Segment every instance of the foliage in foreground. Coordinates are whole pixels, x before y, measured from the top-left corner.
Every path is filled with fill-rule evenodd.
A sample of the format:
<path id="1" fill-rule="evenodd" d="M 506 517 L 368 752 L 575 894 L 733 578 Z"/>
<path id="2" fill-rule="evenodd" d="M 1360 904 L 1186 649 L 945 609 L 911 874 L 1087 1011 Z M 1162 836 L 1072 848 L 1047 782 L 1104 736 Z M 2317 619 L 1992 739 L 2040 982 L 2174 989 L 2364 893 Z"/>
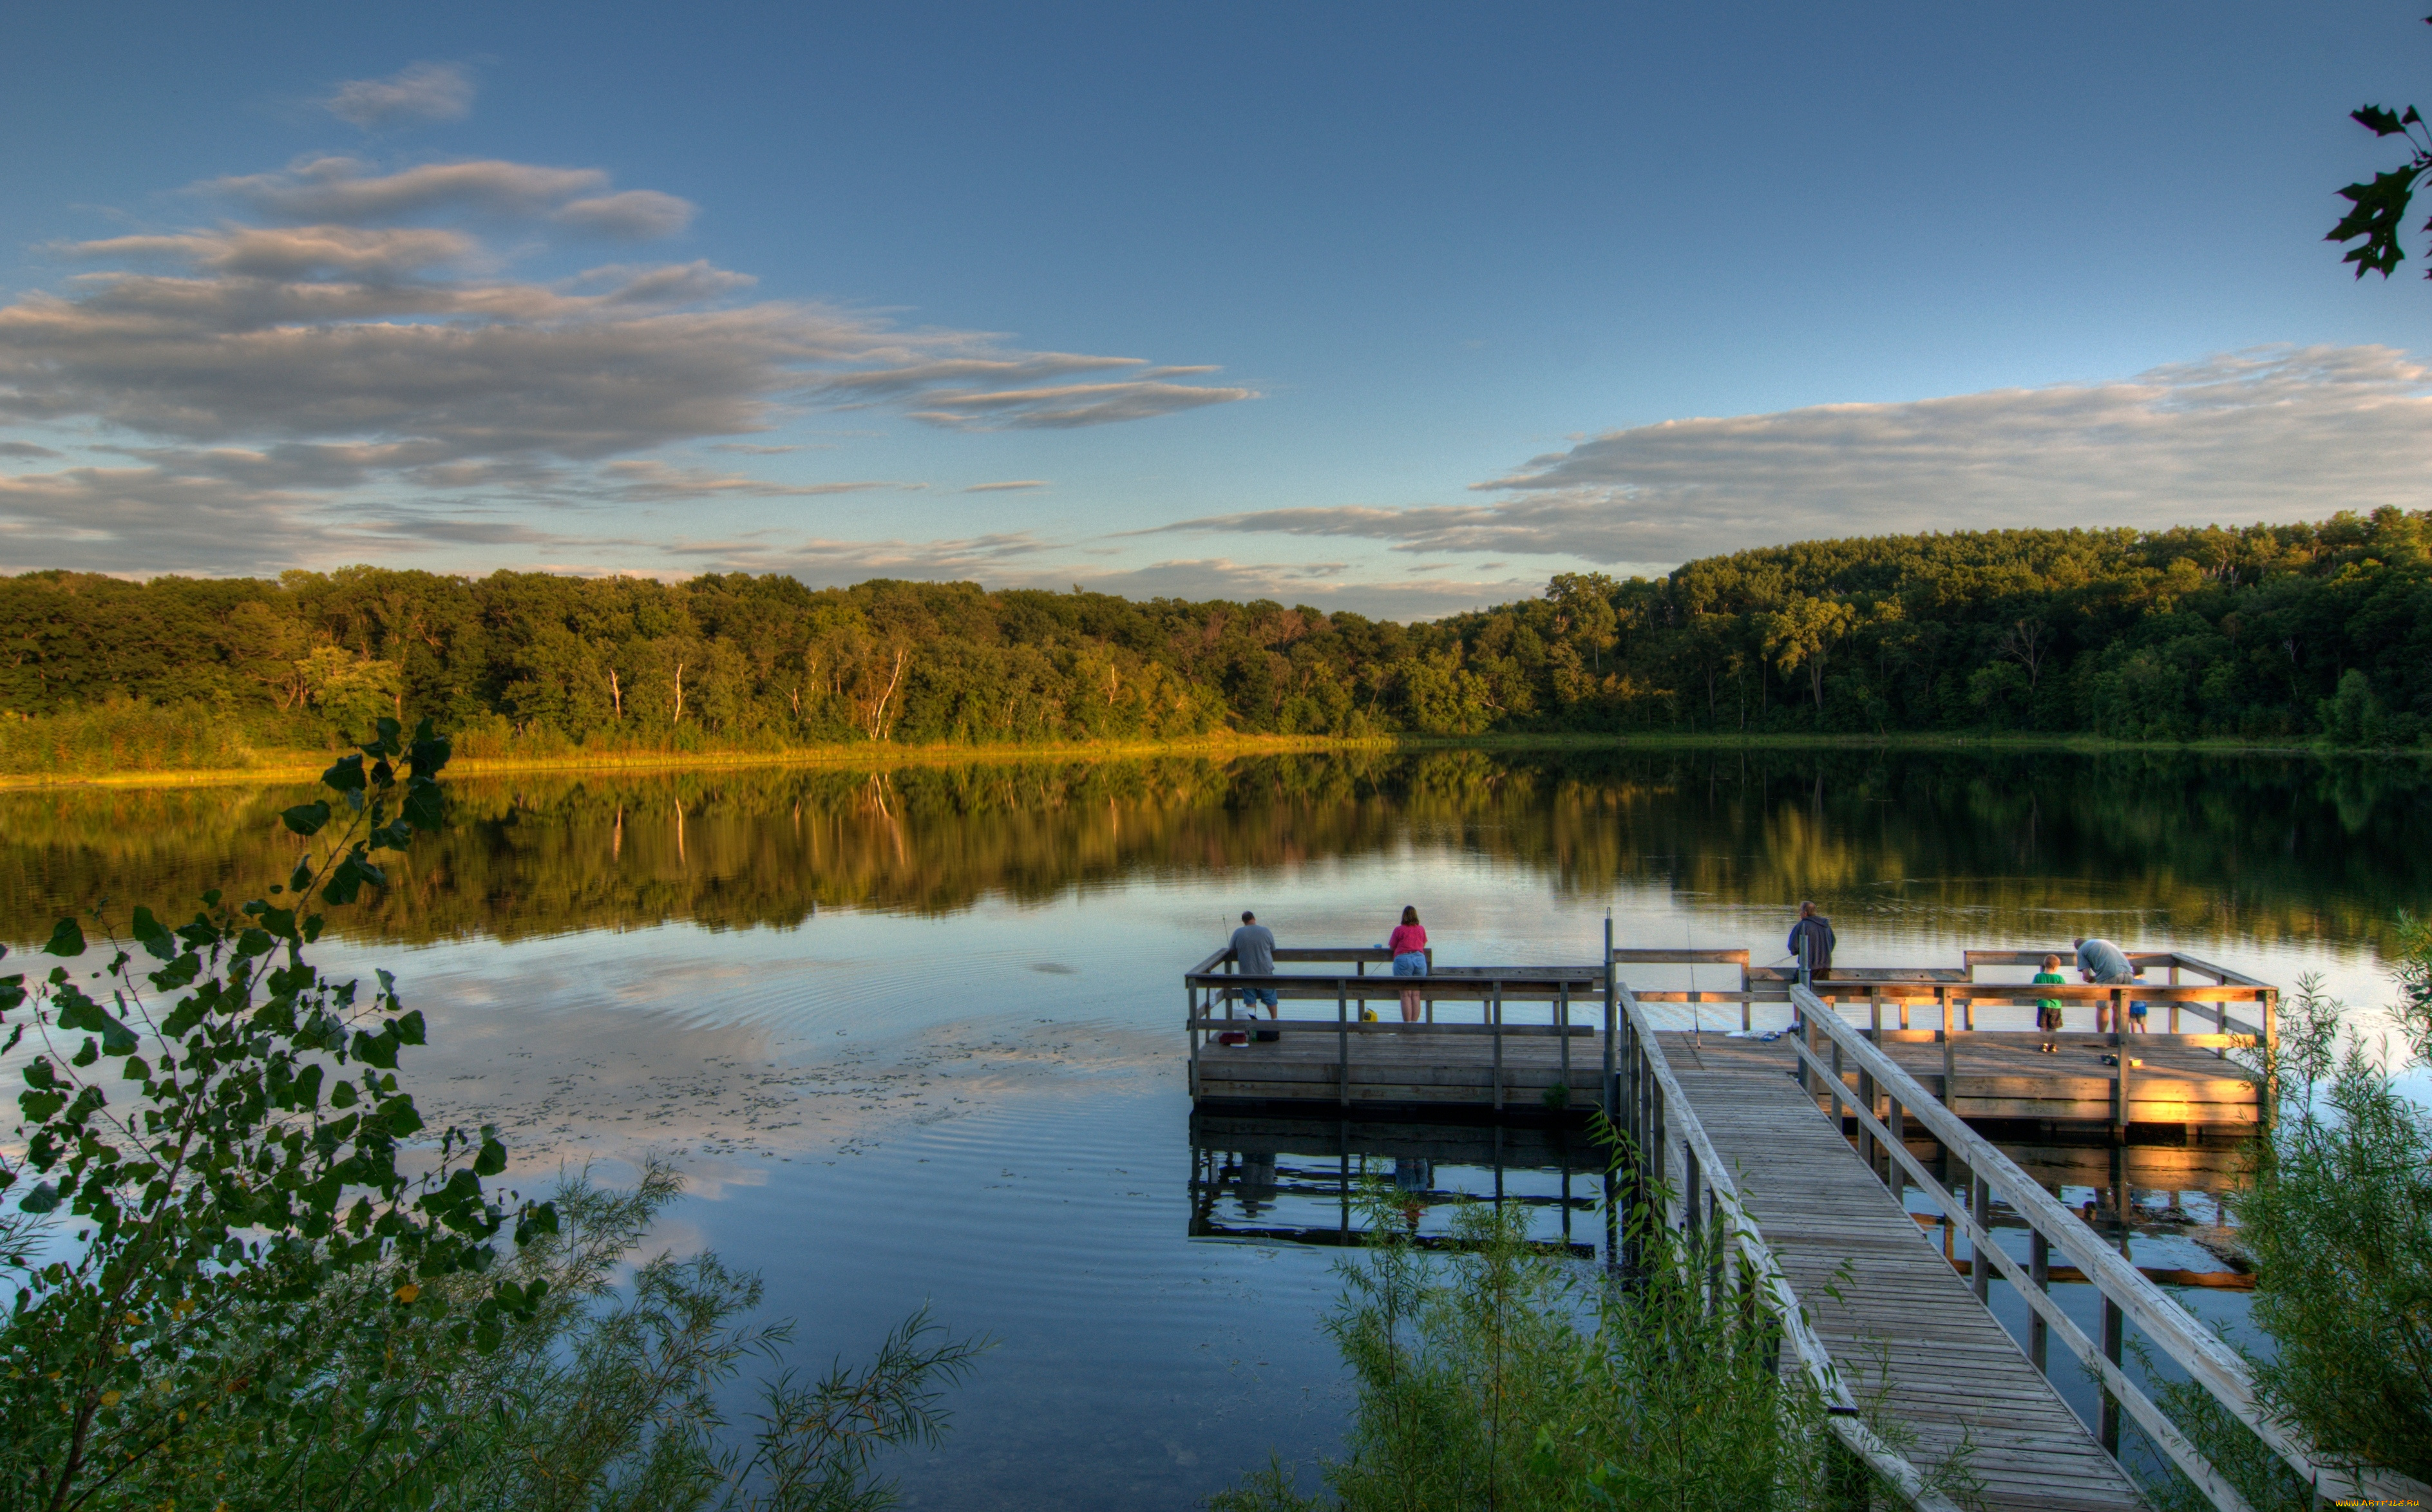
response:
<path id="1" fill-rule="evenodd" d="M 2273 1342 L 2270 1357 L 2249 1357 L 2266 1408 L 2301 1429 L 2328 1463 L 2374 1465 L 2432 1481 L 2432 1115 L 2397 1087 L 2396 1072 L 2432 1065 L 2432 931 L 2402 917 L 2401 1000 L 2393 1008 L 2406 1046 L 2379 1059 L 2353 1035 L 2341 1042 L 2344 1005 L 2321 994 L 2318 978 L 2306 978 L 2280 1019 L 2276 1123 L 2256 1147 L 2252 1184 L 2233 1204 L 2257 1273 L 2252 1319 Z M 2255 1436 L 2198 1386 L 2165 1386 L 2163 1404 L 2205 1454 L 2260 1509 L 2312 1506 L 2312 1491 Z M 2179 1478 L 2172 1505 L 2201 1506 L 2192 1486 Z"/>
<path id="2" fill-rule="evenodd" d="M 1525 1217 L 1480 1202 L 1456 1212 L 1452 1253 L 1422 1252 L 1398 1228 L 1399 1205 L 1382 1198 L 1372 1205 L 1370 1243 L 1340 1268 L 1346 1292 L 1328 1326 L 1358 1384 L 1346 1458 L 1322 1464 L 1323 1495 L 1302 1496 L 1285 1466 L 1273 1465 L 1208 1503 L 1218 1512 L 1413 1512 L 1446 1507 L 1540 1509 L 1662 1507 L 1676 1512 L 1743 1512 L 1864 1505 L 1865 1473 L 1836 1453 L 1822 1399 L 1801 1372 L 1778 1373 L 1779 1327 L 1762 1314 L 1752 1326 L 1728 1307 L 1709 1313 L 1699 1293 L 1707 1255 L 1640 1211 L 1632 1224 L 1642 1260 L 1627 1280 L 1543 1252 L 1525 1239 Z"/>
<path id="3" fill-rule="evenodd" d="M 936 1437 L 938 1388 L 960 1378 L 975 1352 L 916 1315 L 866 1369 L 769 1381 L 750 1447 L 725 1444 L 712 1394 L 743 1355 L 786 1337 L 735 1322 L 759 1301 L 758 1284 L 708 1257 L 645 1264 L 625 1292 L 611 1289 L 613 1269 L 676 1186 L 664 1169 L 622 1198 L 576 1183 L 556 1202 L 528 1202 L 492 1184 L 508 1159 L 496 1130 L 448 1130 L 432 1142 L 397 1068 L 426 1030 L 383 971 L 376 993 L 327 978 L 306 959 L 334 907 L 387 882 L 377 851 L 401 851 L 440 822 L 447 741 L 382 719 L 378 738 L 325 773 L 329 798 L 286 811 L 286 828 L 310 842 L 286 881 L 239 906 L 210 891 L 191 921 L 171 928 L 144 907 L 95 953 L 76 919 L 59 920 L 43 950 L 58 963 L 40 978 L 0 977 L 0 1053 L 25 1046 L 16 1154 L 0 1153 L 0 1510 L 210 1506 L 221 1508 L 864 1508 L 888 1500 L 872 1460 L 881 1448 Z"/>

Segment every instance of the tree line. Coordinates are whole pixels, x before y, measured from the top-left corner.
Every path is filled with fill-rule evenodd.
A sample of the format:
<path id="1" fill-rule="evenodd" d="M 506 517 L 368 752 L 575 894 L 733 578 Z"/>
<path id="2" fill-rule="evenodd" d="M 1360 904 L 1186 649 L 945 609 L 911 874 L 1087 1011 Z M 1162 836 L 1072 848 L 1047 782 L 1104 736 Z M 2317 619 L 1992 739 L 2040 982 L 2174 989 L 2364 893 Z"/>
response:
<path id="1" fill-rule="evenodd" d="M 1187 601 L 883 580 L 819 590 L 785 576 L 707 575 L 681 582 L 502 572 L 477 579 L 362 566 L 266 580 L 120 579 L 54 570 L 0 580 L 0 748 L 20 766 L 45 739 L 27 721 L 140 735 L 149 714 L 177 710 L 179 731 L 241 729 L 255 742 L 327 745 L 385 715 L 458 731 L 465 752 L 542 744 L 699 749 L 869 743 L 985 745 L 1183 739 L 1227 731 L 1357 737 L 1562 731 L 1764 733 L 2001 731 L 2411 745 L 2432 731 L 2432 512 L 2390 509 L 2315 523 L 2162 530 L 2000 530 L 1816 541 L 1694 561 L 1659 579 L 1561 574 L 1541 596 L 1430 623 L 1404 624 L 1273 602 Z"/>

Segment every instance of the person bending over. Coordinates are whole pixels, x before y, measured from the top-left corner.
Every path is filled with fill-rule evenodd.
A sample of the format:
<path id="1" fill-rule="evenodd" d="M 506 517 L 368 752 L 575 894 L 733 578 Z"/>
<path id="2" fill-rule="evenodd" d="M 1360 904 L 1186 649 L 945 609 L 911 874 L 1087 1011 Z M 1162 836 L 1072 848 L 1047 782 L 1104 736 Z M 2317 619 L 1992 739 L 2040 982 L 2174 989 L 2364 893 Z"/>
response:
<path id="1" fill-rule="evenodd" d="M 1257 922 L 1253 912 L 1245 910 L 1241 916 L 1241 925 L 1232 932 L 1230 944 L 1240 973 L 1251 976 L 1272 976 L 1275 972 L 1275 938 L 1272 931 Z M 1278 1017 L 1277 994 L 1273 988 L 1249 987 L 1242 989 L 1243 1000 L 1255 1015 L 1256 1009 L 1263 1002 L 1271 1019 Z"/>
<path id="2" fill-rule="evenodd" d="M 2079 937 L 2076 941 L 2076 968 L 2085 983 L 2108 985 L 2128 985 L 2135 982 L 2135 972 L 2125 953 L 2117 944 L 2106 939 Z M 2112 1025 L 2109 1000 L 2100 1000 L 2096 1004 L 2097 1033 L 2111 1033 L 2124 1027 Z"/>

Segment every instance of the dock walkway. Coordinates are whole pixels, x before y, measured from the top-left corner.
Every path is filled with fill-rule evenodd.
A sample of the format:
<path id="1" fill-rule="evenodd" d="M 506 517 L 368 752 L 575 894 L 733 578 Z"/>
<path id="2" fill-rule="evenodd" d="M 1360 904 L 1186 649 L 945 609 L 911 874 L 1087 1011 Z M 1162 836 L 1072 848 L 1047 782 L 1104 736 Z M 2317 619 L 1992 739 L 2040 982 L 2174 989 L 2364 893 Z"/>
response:
<path id="1" fill-rule="evenodd" d="M 2134 1487 L 1957 1272 L 1858 1158 L 1792 1076 L 1797 1062 L 1786 1044 L 1664 1033 L 1663 1050 L 1785 1276 L 1814 1316 L 1815 1327 L 1860 1401 L 1879 1394 L 1882 1417 L 1904 1424 L 1917 1438 L 1912 1458 L 1932 1466 L 1961 1451 L 1988 1510 L 2118 1508 L 2136 1504 Z"/>

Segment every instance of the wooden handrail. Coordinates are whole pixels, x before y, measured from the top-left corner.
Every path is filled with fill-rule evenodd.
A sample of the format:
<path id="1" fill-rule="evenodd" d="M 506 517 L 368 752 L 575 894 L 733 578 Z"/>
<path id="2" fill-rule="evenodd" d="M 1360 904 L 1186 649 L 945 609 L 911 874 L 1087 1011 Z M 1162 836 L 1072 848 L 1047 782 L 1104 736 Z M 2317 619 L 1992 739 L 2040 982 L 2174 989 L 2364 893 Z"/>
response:
<path id="1" fill-rule="evenodd" d="M 1391 1019 L 1369 1022 L 1326 1018 L 1200 1016 L 1187 1020 L 1187 1028 L 1205 1031 L 1237 1031 L 1251 1027 L 1268 1031 L 1297 1028 L 1307 1030 L 1343 1031 L 1355 1034 L 1404 1034 L 1459 1036 L 1501 1033 L 1510 1037 L 1553 1037 L 1594 1038 L 1602 1032 L 1596 1024 L 1575 1023 L 1566 1028 L 1558 1024 L 1426 1023 L 1411 1024 Z"/>
<path id="2" fill-rule="evenodd" d="M 1628 964 L 1730 964 L 1748 965 L 1751 954 L 1747 949 L 1681 949 L 1629 948 L 1613 949 L 1611 955 L 1614 962 Z"/>
<path id="3" fill-rule="evenodd" d="M 2106 1299 L 2307 1481 L 2329 1496 L 2424 1498 L 2432 1491 L 2395 1471 L 2322 1463 L 2293 1428 L 2261 1411 L 2245 1361 L 2089 1230 L 2082 1220 L 1967 1124 L 1813 992 L 1801 987 L 1793 993 L 1811 1033 L 1821 1033 L 1951 1152 L 2052 1246 L 2060 1250 Z M 1845 1103 L 1912 1181 L 1928 1193 L 1976 1249 L 2086 1363 L 2222 1512 L 2242 1512 L 2247 1505 L 2147 1398 L 2129 1382 L 1991 1236 L 1852 1095 L 1809 1044 L 1794 1036 L 1794 1050 L 1821 1078 L 1836 1110 Z"/>
<path id="4" fill-rule="evenodd" d="M 1228 990 L 1258 989 L 1291 998 L 1328 998 L 1346 991 L 1353 997 L 1383 998 L 1414 989 L 1439 1000 L 1487 1000 L 1500 989 L 1502 997 L 1550 1000 L 1561 995 L 1600 989 L 1603 978 L 1596 967 L 1540 968 L 1507 973 L 1500 971 L 1409 977 L 1296 974 L 1250 975 L 1216 972 L 1185 974 L 1186 987 Z"/>
<path id="5" fill-rule="evenodd" d="M 1911 1506 L 1926 1512 L 1958 1512 L 1953 1503 L 1930 1487 L 1913 1464 L 1871 1430 L 1857 1414 L 1856 1403 L 1753 1219 L 1747 1213 L 1724 1162 L 1708 1138 L 1668 1065 L 1652 1027 L 1628 987 L 1615 994 L 1630 1027 L 1634 1055 L 1658 1092 L 1651 1102 L 1668 1138 L 1653 1141 L 1665 1165 L 1659 1174 L 1669 1196 L 1688 1207 L 1687 1221 L 1694 1226 L 1697 1179 L 1702 1174 L 1714 1216 L 1739 1254 L 1743 1276 L 1753 1282 L 1810 1378 L 1826 1401 L 1830 1429 Z M 1670 1153 L 1678 1152 L 1684 1180 L 1672 1186 Z M 1726 1291 L 1718 1275 L 1715 1290 Z"/>

